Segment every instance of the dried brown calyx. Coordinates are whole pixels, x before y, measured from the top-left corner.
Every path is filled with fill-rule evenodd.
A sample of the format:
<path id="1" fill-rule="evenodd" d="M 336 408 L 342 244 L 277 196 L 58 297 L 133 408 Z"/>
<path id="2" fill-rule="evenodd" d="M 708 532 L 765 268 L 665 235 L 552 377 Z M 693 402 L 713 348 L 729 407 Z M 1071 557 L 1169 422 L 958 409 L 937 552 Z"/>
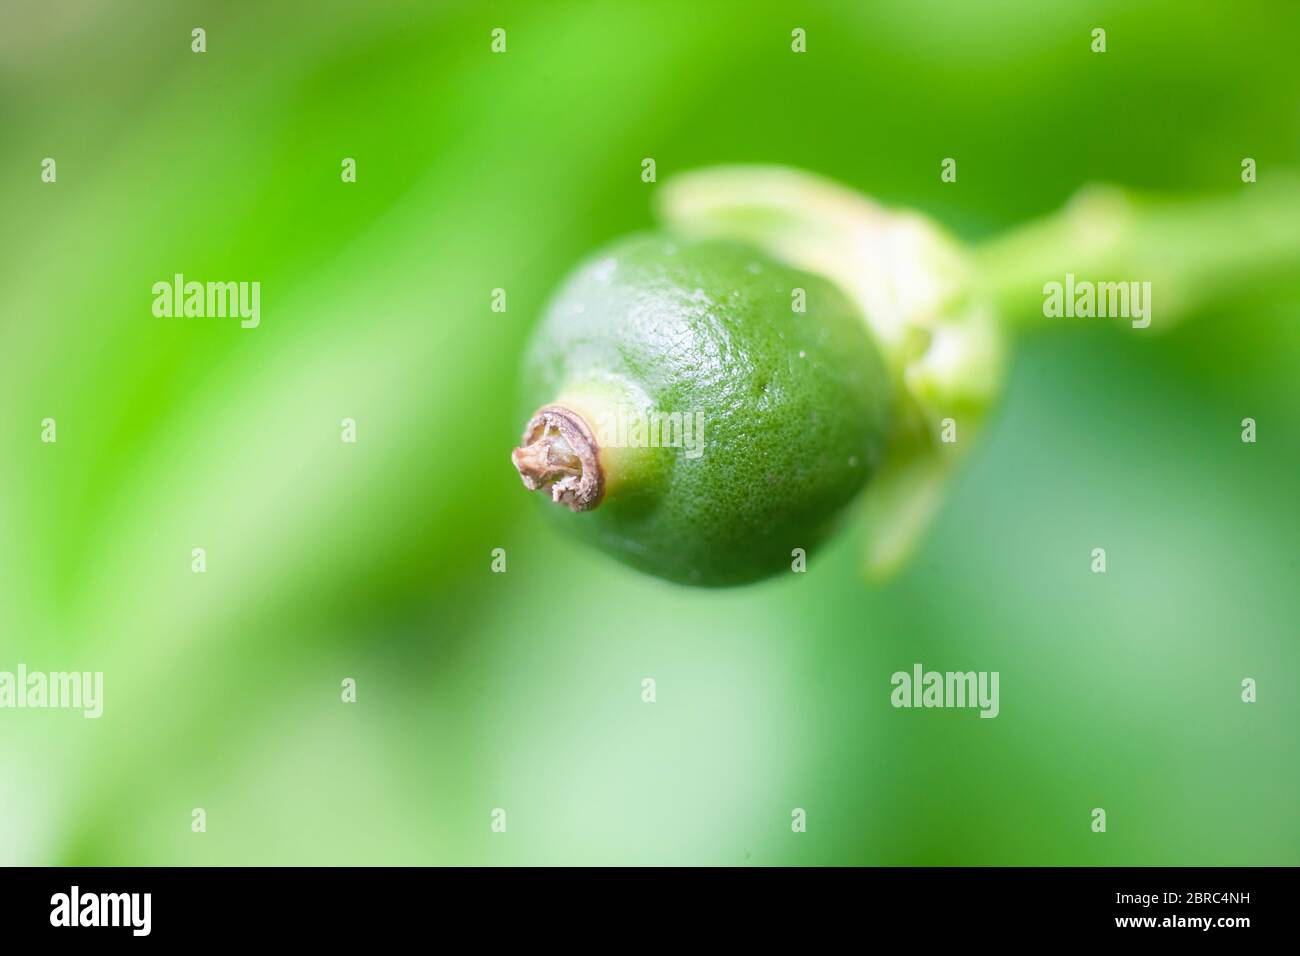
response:
<path id="1" fill-rule="evenodd" d="M 576 412 L 562 405 L 547 405 L 537 411 L 524 430 L 522 446 L 513 450 L 512 460 L 526 488 L 531 491 L 549 488 L 552 500 L 575 512 L 591 510 L 600 503 L 604 490 L 604 479 L 598 459 L 598 446 L 586 421 Z"/>

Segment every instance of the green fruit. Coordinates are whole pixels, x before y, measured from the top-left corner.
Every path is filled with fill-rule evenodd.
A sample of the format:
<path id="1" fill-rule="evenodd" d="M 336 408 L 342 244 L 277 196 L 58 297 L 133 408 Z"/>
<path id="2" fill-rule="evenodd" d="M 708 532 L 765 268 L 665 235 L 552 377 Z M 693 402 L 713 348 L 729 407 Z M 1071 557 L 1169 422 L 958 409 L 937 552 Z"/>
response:
<path id="1" fill-rule="evenodd" d="M 620 241 L 578 268 L 554 298 L 530 345 L 523 379 L 529 420 L 513 459 L 527 488 L 547 492 L 549 510 L 574 533 L 630 565 L 672 581 L 703 585 L 747 583 L 790 567 L 794 549 L 811 550 L 879 465 L 892 430 L 894 386 L 861 314 L 837 287 L 825 279 L 781 264 L 754 246 L 726 240 L 691 240 L 647 234 Z"/>

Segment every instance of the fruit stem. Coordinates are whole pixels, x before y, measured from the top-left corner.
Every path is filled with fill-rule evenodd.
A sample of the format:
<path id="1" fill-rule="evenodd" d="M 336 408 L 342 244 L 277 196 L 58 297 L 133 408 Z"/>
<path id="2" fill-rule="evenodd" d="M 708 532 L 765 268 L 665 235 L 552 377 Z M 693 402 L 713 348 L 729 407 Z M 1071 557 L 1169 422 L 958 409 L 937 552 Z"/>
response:
<path id="1" fill-rule="evenodd" d="M 524 485 L 530 491 L 549 489 L 553 502 L 564 505 L 574 512 L 591 510 L 598 506 L 604 494 L 604 475 L 599 460 L 599 450 L 590 426 L 579 413 L 563 405 L 553 404 L 539 409 L 529 421 L 523 433 L 522 446 L 513 450 L 512 459 Z"/>
<path id="2" fill-rule="evenodd" d="M 1225 304 L 1239 306 L 1246 298 L 1267 298 L 1294 279 L 1300 264 L 1300 178 L 1278 171 L 1270 181 L 1242 186 L 1235 194 L 1193 198 L 1146 196 L 1120 187 L 1101 185 L 1087 186 L 1059 211 L 973 247 L 980 273 L 1005 328 L 1019 332 L 1052 325 L 1043 315 L 1044 283 L 1062 282 L 1068 272 L 1089 281 L 1150 281 L 1159 302 L 1155 326 L 1167 327 L 1190 313 Z"/>

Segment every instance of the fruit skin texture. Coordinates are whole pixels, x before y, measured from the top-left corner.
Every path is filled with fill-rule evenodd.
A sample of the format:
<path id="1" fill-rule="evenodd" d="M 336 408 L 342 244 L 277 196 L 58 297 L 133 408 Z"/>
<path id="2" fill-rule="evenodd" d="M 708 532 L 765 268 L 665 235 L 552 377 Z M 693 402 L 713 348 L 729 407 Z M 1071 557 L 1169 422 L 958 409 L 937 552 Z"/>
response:
<path id="1" fill-rule="evenodd" d="M 726 240 L 688 240 L 654 233 L 621 240 L 581 265 L 562 286 L 534 334 L 525 362 L 523 422 L 538 408 L 571 395 L 598 397 L 578 400 L 595 431 L 604 435 L 600 460 L 608 462 L 608 490 L 596 509 L 574 514 L 538 494 L 553 518 L 571 531 L 629 565 L 678 583 L 717 586 L 746 583 L 791 568 L 793 548 L 810 552 L 877 467 L 891 429 L 893 387 L 861 314 L 836 287 L 822 278 L 784 266 L 751 246 Z M 692 458 L 680 447 L 609 448 L 605 444 L 635 444 L 635 436 L 610 437 L 609 417 L 620 410 L 632 416 L 648 407 L 661 414 L 678 413 L 703 423 L 701 454 Z M 806 290 L 806 312 L 791 309 L 794 289 Z"/>

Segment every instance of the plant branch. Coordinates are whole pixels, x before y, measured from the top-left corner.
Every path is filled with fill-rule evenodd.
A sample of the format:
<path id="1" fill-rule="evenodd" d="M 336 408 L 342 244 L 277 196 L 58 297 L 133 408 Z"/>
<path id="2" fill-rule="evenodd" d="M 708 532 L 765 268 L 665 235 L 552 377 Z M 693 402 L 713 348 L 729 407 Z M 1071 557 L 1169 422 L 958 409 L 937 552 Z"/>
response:
<path id="1" fill-rule="evenodd" d="M 1235 193 L 1207 198 L 1151 197 L 1113 186 L 1087 186 L 1059 211 L 973 248 L 982 282 L 1005 327 L 1021 332 L 1051 324 L 1043 314 L 1044 285 L 1073 273 L 1077 279 L 1098 282 L 1149 281 L 1154 302 L 1153 327 L 1167 328 L 1193 312 L 1277 295 L 1281 288 L 1300 292 L 1300 178 L 1278 173 L 1271 181 L 1241 186 Z"/>

